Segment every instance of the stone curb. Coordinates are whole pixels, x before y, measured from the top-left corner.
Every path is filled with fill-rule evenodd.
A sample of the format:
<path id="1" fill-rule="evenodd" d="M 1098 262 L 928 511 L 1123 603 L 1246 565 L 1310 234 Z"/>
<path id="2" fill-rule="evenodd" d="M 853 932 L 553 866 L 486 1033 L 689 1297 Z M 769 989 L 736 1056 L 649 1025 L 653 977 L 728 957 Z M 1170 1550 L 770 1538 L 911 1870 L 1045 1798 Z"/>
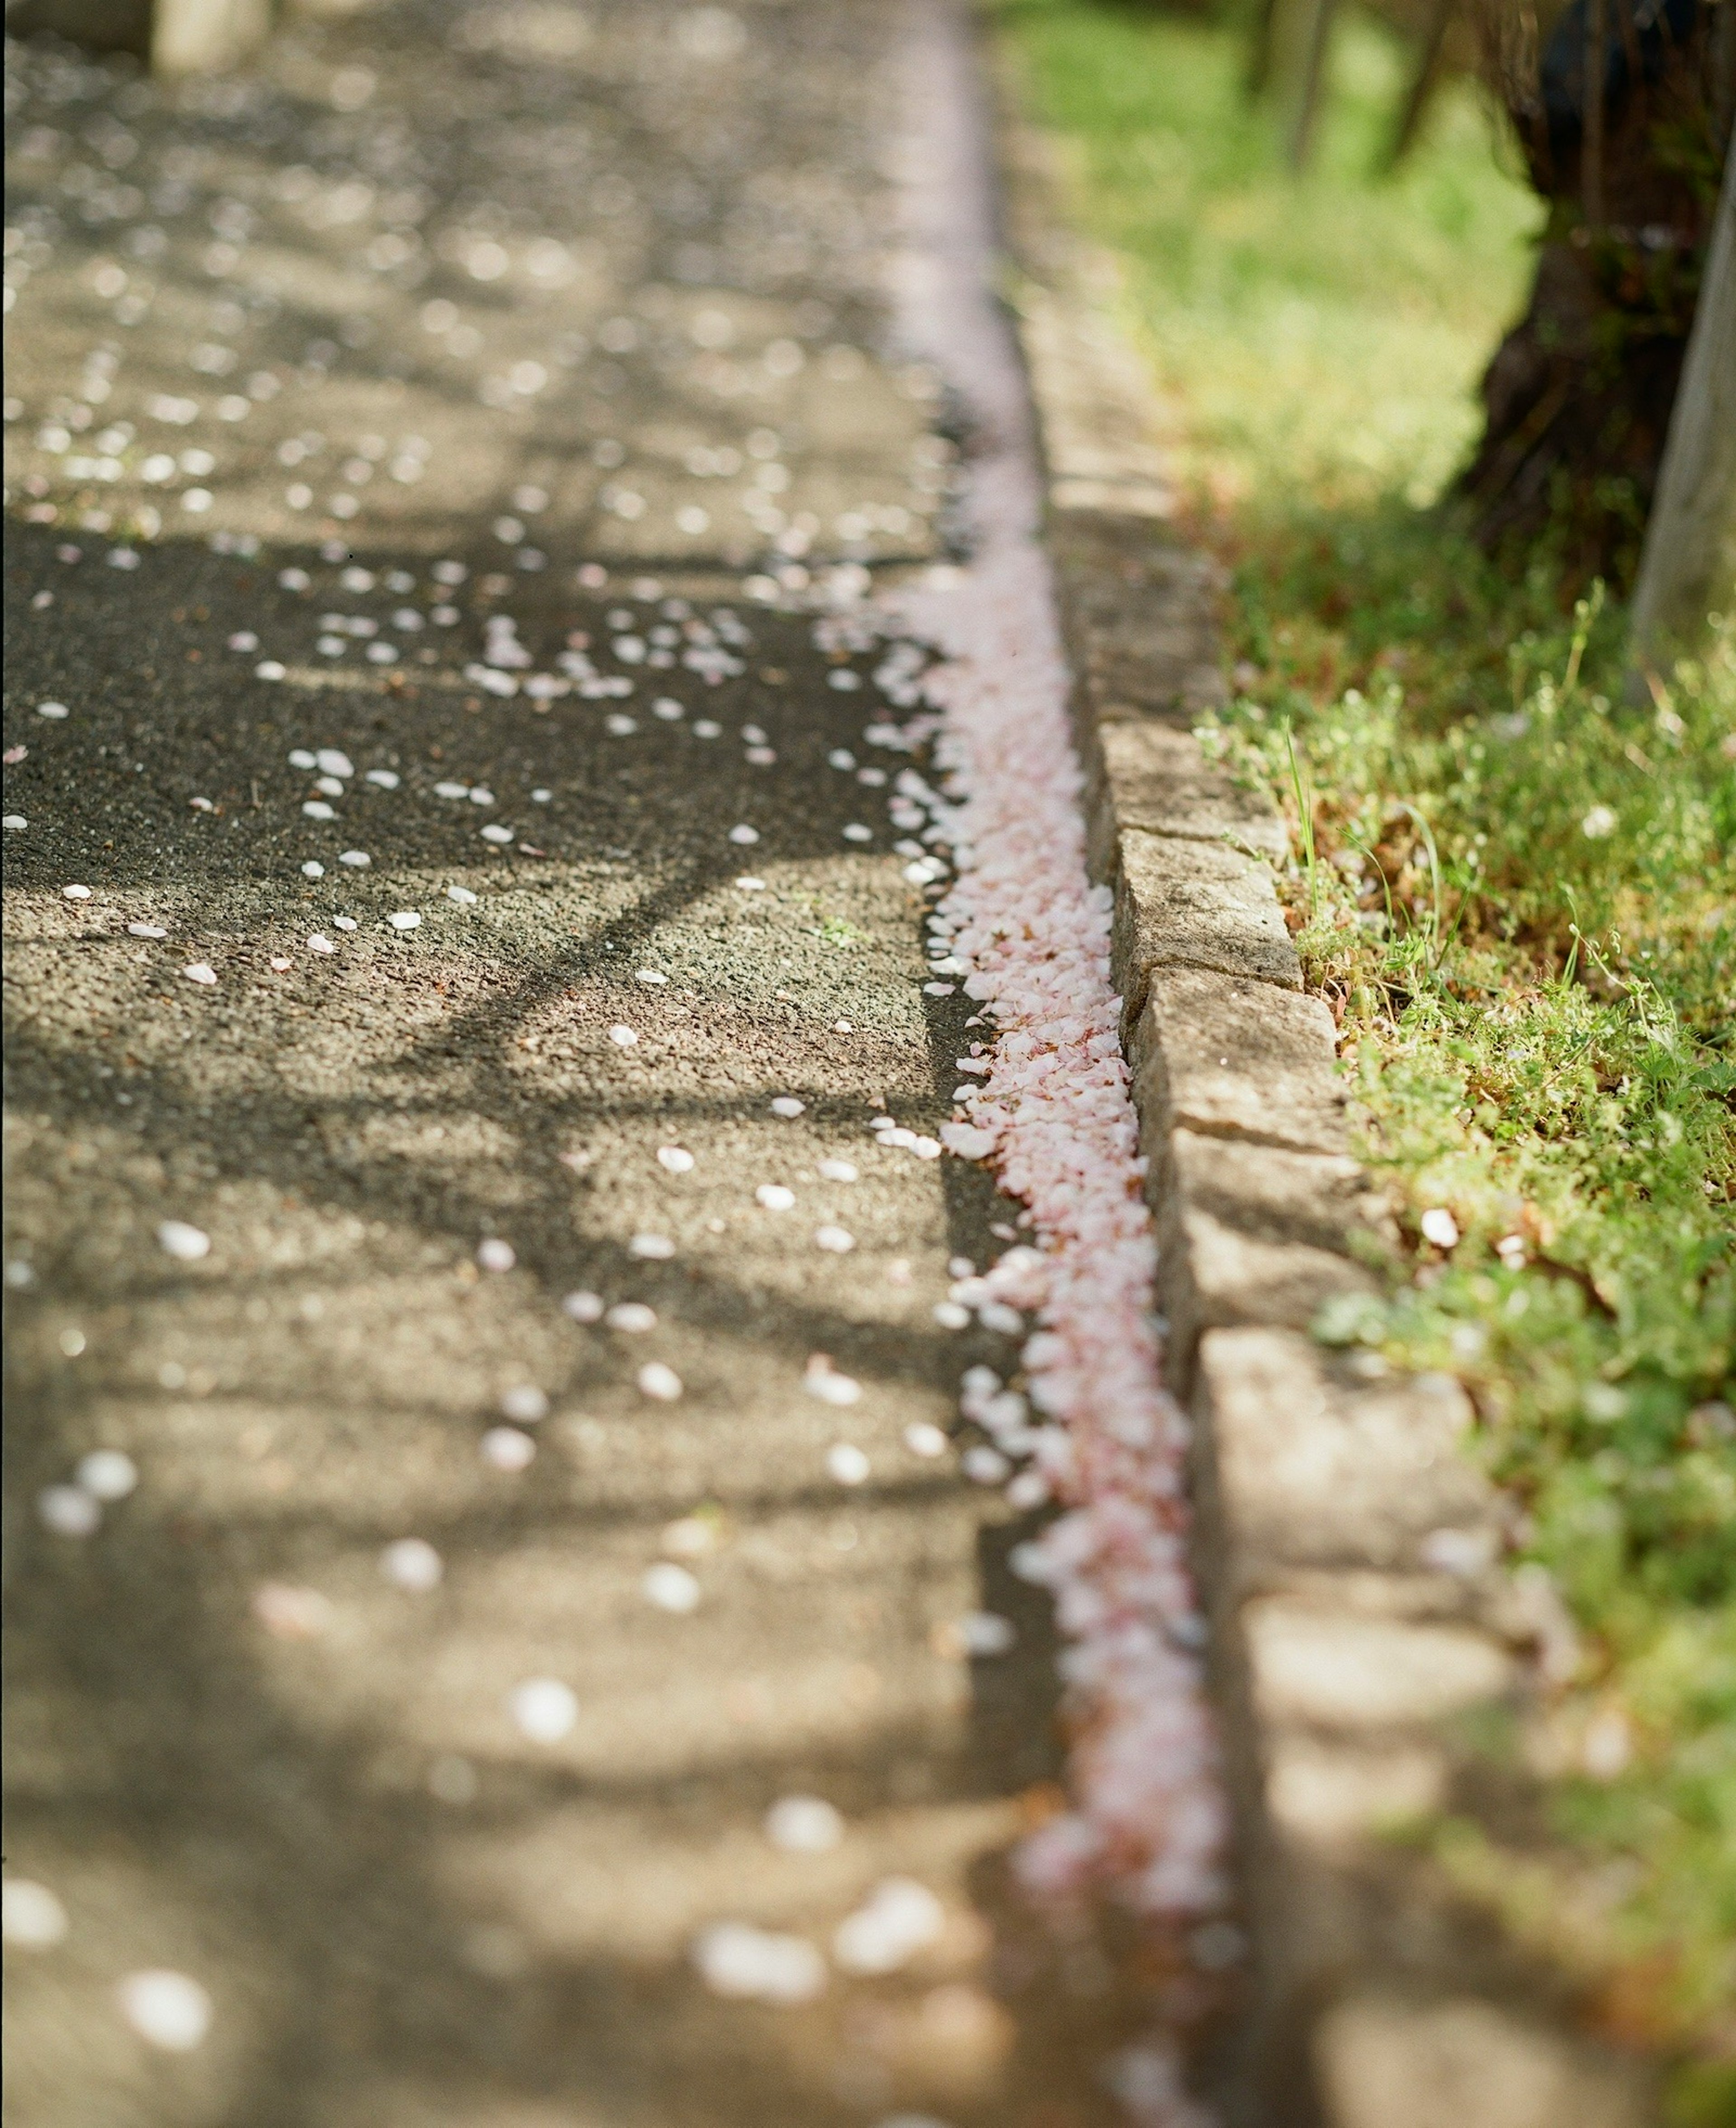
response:
<path id="1" fill-rule="evenodd" d="M 1145 368 L 1116 329 L 1114 266 L 1065 228 L 1047 143 L 1004 118 L 999 139 L 1013 311 L 1032 387 L 1047 487 L 1046 533 L 1071 665 L 1092 873 L 1114 890 L 1113 962 L 1160 1242 L 1160 1304 L 1169 1321 L 1167 1376 L 1195 1423 L 1196 1572 L 1213 1628 L 1212 1683 L 1237 1830 L 1239 1885 L 1254 1944 L 1253 1969 L 1220 2108 L 1231 2128 L 1635 2128 L 1652 2113 L 1634 2064 L 1573 2032 L 1566 1983 L 1503 1940 L 1490 1915 L 1456 1898 L 1422 1844 L 1393 1836 L 1406 1822 L 1475 1809 L 1473 1731 L 1522 1731 L 1539 1678 L 1570 1657 L 1571 1631 L 1549 1591 L 1499 1567 L 1503 1503 L 1459 1446 L 1473 1414 L 1456 1381 L 1368 1375 L 1314 1343 L 1307 1328 L 1326 1299 L 1373 1288 L 1354 1250 L 1383 1214 L 1349 1150 L 1330 1013 L 1305 992 L 1270 869 L 1285 853 L 1283 824 L 1207 758 L 1190 727 L 1223 694 L 1215 622 L 1220 572 L 1169 529 L 1177 506 L 1164 413 Z"/>

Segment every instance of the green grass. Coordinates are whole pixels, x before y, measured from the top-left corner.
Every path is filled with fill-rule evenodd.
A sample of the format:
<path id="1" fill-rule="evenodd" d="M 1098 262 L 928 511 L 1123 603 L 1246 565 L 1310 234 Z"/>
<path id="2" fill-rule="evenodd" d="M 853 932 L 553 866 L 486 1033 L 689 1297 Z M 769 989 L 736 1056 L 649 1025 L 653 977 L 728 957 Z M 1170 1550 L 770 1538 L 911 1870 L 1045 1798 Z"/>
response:
<path id="1" fill-rule="evenodd" d="M 1523 582 L 1502 578 L 1461 534 L 1443 495 L 1477 433 L 1476 378 L 1524 297 L 1540 207 L 1514 177 L 1478 98 L 1463 88 L 1444 101 L 1413 163 L 1392 183 L 1370 177 L 1398 95 L 1404 57 L 1378 26 L 1353 16 L 1344 24 L 1316 165 L 1300 183 L 1284 169 L 1276 122 L 1242 96 L 1240 39 L 1212 20 L 1097 0 L 1004 0 L 997 11 L 1024 107 L 1064 144 L 1079 219 L 1122 260 L 1127 319 L 1178 407 L 1196 530 L 1230 561 L 1231 705 L 1204 729 L 1206 743 L 1287 810 L 1297 856 L 1279 883 L 1309 981 L 1339 1017 L 1366 1161 L 1387 1185 L 1402 1233 L 1382 1302 L 1334 1312 L 1317 1332 L 1401 1366 L 1452 1371 L 1478 1411 L 1476 1449 L 1515 1498 L 1517 1553 L 1550 1570 L 1577 1619 L 1582 1652 L 1532 1748 L 1550 1770 L 1549 1851 L 1482 1870 L 1487 1886 L 1555 1885 L 1531 1904 L 1544 1937 L 1592 1987 L 1608 2028 L 1677 2053 L 1672 2120 L 1688 2128 L 1736 2117 L 1729 2004 L 1736 1990 L 1736 624 L 1638 709 L 1620 688 L 1624 614 L 1597 587 L 1576 603 L 1542 556 Z M 1441 1855 L 1471 1869 L 1463 1829 L 1444 1828 Z M 1560 1889 L 1574 1874 L 1606 1889 L 1592 1902 Z"/>

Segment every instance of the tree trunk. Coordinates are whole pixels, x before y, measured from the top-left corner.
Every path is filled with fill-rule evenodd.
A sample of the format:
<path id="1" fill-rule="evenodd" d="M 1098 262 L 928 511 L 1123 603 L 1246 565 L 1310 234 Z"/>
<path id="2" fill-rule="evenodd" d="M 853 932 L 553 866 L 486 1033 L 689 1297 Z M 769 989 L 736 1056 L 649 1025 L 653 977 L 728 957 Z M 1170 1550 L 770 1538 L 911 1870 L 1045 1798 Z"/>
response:
<path id="1" fill-rule="evenodd" d="M 1530 93 L 1513 111 L 1534 184 L 1550 205 L 1529 309 L 1495 355 L 1483 380 L 1486 433 L 1461 485 L 1474 506 L 1477 536 L 1488 549 L 1523 560 L 1541 546 L 1555 550 L 1574 579 L 1600 573 L 1620 586 L 1631 580 L 1657 482 L 1711 229 L 1727 135 L 1719 76 L 1729 39 L 1719 32 L 1736 0 L 1576 0 L 1559 20 Z"/>
<path id="2" fill-rule="evenodd" d="M 1693 649 L 1704 635 L 1715 602 L 1726 607 L 1736 590 L 1736 157 L 1728 161 L 1712 243 L 1643 554 L 1632 613 L 1633 657 L 1642 672 L 1664 664 L 1673 648 Z"/>

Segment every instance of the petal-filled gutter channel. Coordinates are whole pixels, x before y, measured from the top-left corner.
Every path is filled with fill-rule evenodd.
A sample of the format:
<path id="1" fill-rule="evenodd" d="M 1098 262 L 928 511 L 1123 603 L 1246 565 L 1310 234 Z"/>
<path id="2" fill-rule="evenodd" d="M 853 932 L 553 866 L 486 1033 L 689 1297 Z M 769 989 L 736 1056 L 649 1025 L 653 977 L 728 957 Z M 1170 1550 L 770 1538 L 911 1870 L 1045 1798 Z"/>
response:
<path id="1" fill-rule="evenodd" d="M 1022 1870 L 1033 1889 L 1069 1893 L 1097 1884 L 1145 1917 L 1176 1921 L 1212 1914 L 1225 1902 L 1226 1811 L 1202 1682 L 1203 1626 L 1187 1567 L 1186 1419 L 1160 1380 L 1160 1333 L 1153 1310 L 1155 1244 L 1110 967 L 1111 894 L 1087 877 L 1079 767 L 1068 730 L 1069 682 L 1047 560 L 1040 544 L 1041 488 L 1023 377 L 989 291 L 990 228 L 970 59 L 950 17 L 923 10 L 913 36 L 906 156 L 907 245 L 898 263 L 898 299 L 904 337 L 960 392 L 976 444 L 966 508 L 972 555 L 965 567 L 889 599 L 880 624 L 939 653 L 918 685 L 929 711 L 908 729 L 932 749 L 932 779 L 905 772 L 900 795 L 929 816 L 929 841 L 951 851 L 955 879 L 929 919 L 935 957 L 960 967 L 989 1038 L 961 1066 L 957 1119 L 942 1134 L 955 1153 L 990 1162 L 1004 1191 L 1023 1202 L 1034 1246 L 1011 1249 L 986 1276 L 989 1295 L 1035 1313 L 1040 1326 L 1022 1355 L 1040 1427 L 1036 1464 L 1063 1511 L 1014 1562 L 1055 1594 L 1070 1718 L 1073 1807 L 1026 1843 Z M 1167 2125 L 1202 2118 L 1156 2059 L 1139 2113 Z M 994 1422 L 989 1394 L 974 1410 L 967 1383 L 966 1415 Z"/>

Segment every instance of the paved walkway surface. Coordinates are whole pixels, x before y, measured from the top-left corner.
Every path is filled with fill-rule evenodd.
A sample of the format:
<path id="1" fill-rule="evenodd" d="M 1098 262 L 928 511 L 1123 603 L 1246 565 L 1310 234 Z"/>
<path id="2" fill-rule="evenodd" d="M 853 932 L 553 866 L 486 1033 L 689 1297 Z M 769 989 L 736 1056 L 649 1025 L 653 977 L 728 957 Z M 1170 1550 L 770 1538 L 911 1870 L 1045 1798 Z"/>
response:
<path id="1" fill-rule="evenodd" d="M 6 612 L 11 1206 L 8 1518 L 11 2119 L 21 2128 L 690 2128 L 924 2121 L 1074 2128 L 1114 2117 L 1103 2067 L 1126 2026 L 1099 1953 L 1027 1914 L 1008 1889 L 1008 1849 L 1047 1806 L 1058 1765 L 1048 1622 L 1005 1561 L 1029 1520 L 969 1475 L 960 1373 L 1013 1366 L 1013 1342 L 948 1302 L 949 1284 L 1012 1239 L 1012 1209 L 934 1148 L 970 1007 L 923 959 L 920 853 L 888 811 L 910 668 L 895 655 L 828 656 L 795 602 L 840 566 L 894 572 L 943 558 L 956 459 L 937 379 L 889 346 L 883 291 L 897 237 L 902 9 L 861 0 L 715 7 L 424 3 L 291 28 L 254 75 L 173 93 L 40 47 L 18 56 L 12 118 Z"/>

